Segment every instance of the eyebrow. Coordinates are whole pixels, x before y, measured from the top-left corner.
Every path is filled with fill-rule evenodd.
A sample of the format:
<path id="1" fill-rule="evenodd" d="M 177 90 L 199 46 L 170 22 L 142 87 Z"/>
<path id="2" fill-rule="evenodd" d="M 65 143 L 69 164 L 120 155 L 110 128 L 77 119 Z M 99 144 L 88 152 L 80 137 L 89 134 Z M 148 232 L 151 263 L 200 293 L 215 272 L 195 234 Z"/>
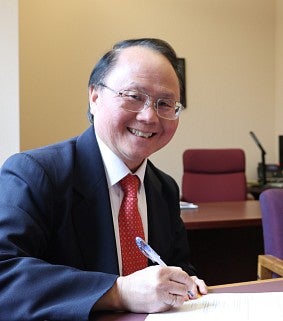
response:
<path id="1" fill-rule="evenodd" d="M 120 91 L 123 90 L 135 90 L 157 98 L 157 99 L 161 98 L 172 99 L 175 101 L 174 93 L 172 92 L 164 92 L 157 95 L 151 95 L 148 90 L 144 86 L 140 85 L 137 83 L 133 83 L 131 85 L 130 83 L 127 87 L 123 87 Z"/>

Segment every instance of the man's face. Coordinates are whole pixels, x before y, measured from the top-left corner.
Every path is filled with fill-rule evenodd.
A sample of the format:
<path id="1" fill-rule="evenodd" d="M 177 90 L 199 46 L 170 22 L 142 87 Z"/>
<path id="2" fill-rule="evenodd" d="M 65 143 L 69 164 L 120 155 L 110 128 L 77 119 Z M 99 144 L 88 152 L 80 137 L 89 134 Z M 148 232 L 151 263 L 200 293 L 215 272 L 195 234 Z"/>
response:
<path id="1" fill-rule="evenodd" d="M 123 108 L 127 106 L 127 102 L 110 90 L 100 86 L 97 90 L 91 89 L 89 93 L 91 110 L 94 117 L 94 121 L 95 131 L 106 145 L 133 171 L 139 167 L 143 160 L 167 144 L 173 136 L 178 126 L 178 119 L 174 120 L 163 119 L 158 117 L 152 103 L 149 108 L 137 113 L 131 112 Z M 104 84 L 115 91 L 126 90 L 136 90 L 148 94 L 155 101 L 159 98 L 171 98 L 179 102 L 179 84 L 178 79 L 173 68 L 164 56 L 148 48 L 135 46 L 128 48 L 122 50 L 115 66 L 104 80 Z"/>

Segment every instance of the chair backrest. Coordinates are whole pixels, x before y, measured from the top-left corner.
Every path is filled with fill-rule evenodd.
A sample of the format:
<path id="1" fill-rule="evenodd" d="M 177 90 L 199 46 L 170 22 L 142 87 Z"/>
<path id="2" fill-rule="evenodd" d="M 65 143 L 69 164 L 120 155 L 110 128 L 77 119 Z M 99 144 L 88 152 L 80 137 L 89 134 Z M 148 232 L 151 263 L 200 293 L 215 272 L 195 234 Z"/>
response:
<path id="1" fill-rule="evenodd" d="M 265 254 L 269 254 L 277 257 L 283 260 L 283 189 L 268 189 L 261 193 L 259 198 L 262 214 L 262 224 L 263 230 L 264 248 Z"/>
<path id="2" fill-rule="evenodd" d="M 243 150 L 234 148 L 232 149 L 188 149 L 183 154 L 183 167 L 182 190 L 182 200 L 190 202 L 205 202 L 228 201 L 238 201 L 247 199 L 247 193 L 245 169 L 245 154 Z"/>

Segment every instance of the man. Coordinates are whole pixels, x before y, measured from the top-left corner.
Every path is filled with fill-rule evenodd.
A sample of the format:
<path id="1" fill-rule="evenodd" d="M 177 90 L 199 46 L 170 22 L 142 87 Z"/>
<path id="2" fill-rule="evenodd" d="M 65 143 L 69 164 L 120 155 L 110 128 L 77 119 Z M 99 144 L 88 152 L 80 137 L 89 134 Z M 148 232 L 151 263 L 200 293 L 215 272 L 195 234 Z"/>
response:
<path id="1" fill-rule="evenodd" d="M 0 180 L 0 320 L 89 320 L 102 310 L 122 310 L 145 313 L 163 311 L 180 306 L 188 299 L 188 290 L 192 294 L 190 298 L 196 297 L 197 291 L 206 294 L 206 284 L 196 277 L 194 268 L 188 262 L 188 248 L 185 229 L 180 218 L 178 187 L 173 179 L 159 170 L 148 160 L 149 156 L 167 144 L 173 136 L 178 126 L 178 118 L 182 108 L 180 101 L 182 84 L 175 52 L 166 42 L 156 39 L 135 39 L 121 42 L 103 56 L 94 69 L 89 80 L 89 114 L 93 125 L 80 136 L 64 142 L 15 155 L 8 159 L 1 169 Z M 153 266 L 137 267 L 135 272 L 128 274 L 124 273 L 124 261 L 131 256 L 121 252 L 123 248 L 119 223 L 119 211 L 124 196 L 119 181 L 133 172 L 139 178 L 138 209 L 145 238 L 169 267 Z M 153 265 L 148 261 L 145 265 Z"/>

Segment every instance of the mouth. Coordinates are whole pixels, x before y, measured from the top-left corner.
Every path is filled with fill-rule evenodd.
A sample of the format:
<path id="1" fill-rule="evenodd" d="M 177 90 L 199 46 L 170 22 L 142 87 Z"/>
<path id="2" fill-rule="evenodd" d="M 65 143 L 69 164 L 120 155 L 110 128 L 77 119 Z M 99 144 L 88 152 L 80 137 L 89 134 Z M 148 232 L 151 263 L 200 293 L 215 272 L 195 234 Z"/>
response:
<path id="1" fill-rule="evenodd" d="M 128 128 L 129 132 L 130 132 L 134 135 L 138 137 L 147 138 L 149 138 L 155 135 L 155 133 L 149 132 L 145 132 L 132 128 Z"/>

